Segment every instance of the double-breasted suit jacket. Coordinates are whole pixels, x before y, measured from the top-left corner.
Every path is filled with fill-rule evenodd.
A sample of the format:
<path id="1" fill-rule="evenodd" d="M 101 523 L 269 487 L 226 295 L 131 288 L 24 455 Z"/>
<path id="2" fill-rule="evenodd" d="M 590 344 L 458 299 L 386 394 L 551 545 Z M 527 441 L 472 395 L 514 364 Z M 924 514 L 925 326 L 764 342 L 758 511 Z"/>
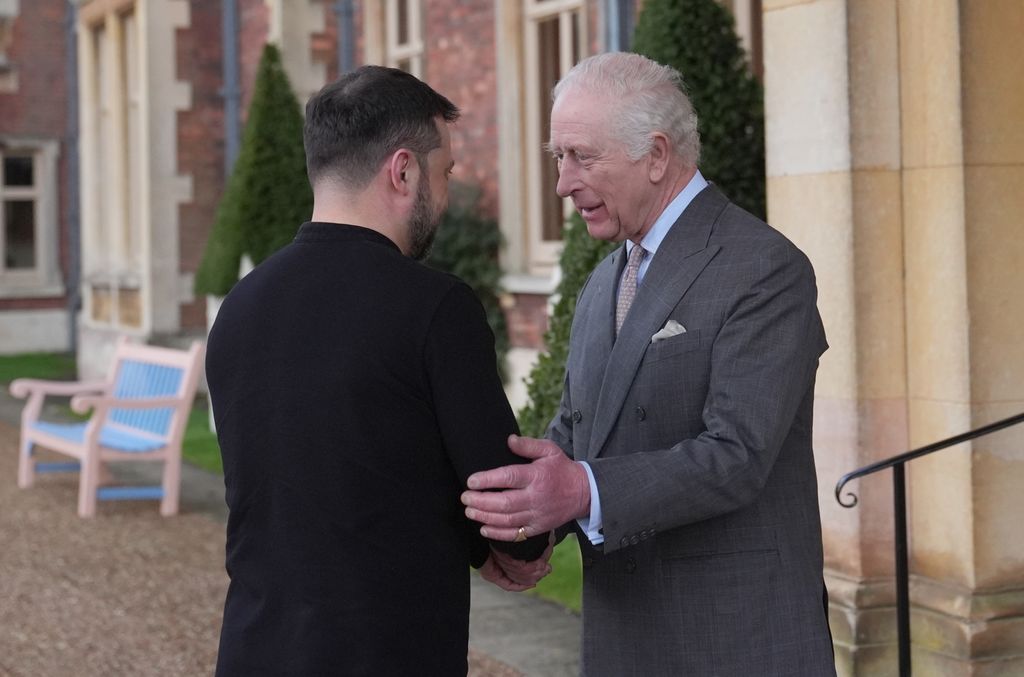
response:
<path id="1" fill-rule="evenodd" d="M 821 533 L 811 441 L 813 390 L 818 359 L 827 346 L 816 304 L 815 278 L 808 259 L 782 235 L 730 202 L 710 185 L 695 197 L 660 244 L 617 338 L 614 333 L 616 293 L 625 258 L 622 246 L 597 266 L 581 292 L 572 329 L 563 401 L 547 435 L 575 459 L 590 462 L 602 508 L 604 545 L 595 548 L 580 534 L 584 566 L 583 605 L 583 671 L 585 675 L 815 676 L 835 674 L 823 594 Z M 651 340 L 671 319 L 686 331 L 659 341 Z"/>

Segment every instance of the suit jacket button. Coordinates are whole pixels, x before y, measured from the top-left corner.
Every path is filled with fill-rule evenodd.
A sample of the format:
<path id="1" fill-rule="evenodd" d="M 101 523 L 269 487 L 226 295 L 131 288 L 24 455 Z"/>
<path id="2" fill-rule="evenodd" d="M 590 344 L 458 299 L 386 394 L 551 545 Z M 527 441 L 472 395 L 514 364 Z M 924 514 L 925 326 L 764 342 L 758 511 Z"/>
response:
<path id="1" fill-rule="evenodd" d="M 637 566 L 636 562 L 633 557 L 628 558 L 625 566 L 626 572 L 631 574 L 635 572 Z"/>
<path id="2" fill-rule="evenodd" d="M 630 537 L 630 544 L 635 545 L 639 543 L 639 539 L 638 535 L 634 534 L 634 535 Z"/>
<path id="3" fill-rule="evenodd" d="M 627 536 L 623 536 L 620 540 L 620 546 L 624 548 L 625 547 L 626 547 L 631 544 L 630 543 L 629 539 Z"/>
<path id="4" fill-rule="evenodd" d="M 582 414 L 580 410 L 574 410 L 572 413 L 572 418 L 575 423 L 579 423 L 582 419 Z"/>
<path id="5" fill-rule="evenodd" d="M 646 417 L 646 413 L 645 409 L 641 406 L 637 406 L 635 410 L 636 415 L 639 421 L 643 421 Z"/>

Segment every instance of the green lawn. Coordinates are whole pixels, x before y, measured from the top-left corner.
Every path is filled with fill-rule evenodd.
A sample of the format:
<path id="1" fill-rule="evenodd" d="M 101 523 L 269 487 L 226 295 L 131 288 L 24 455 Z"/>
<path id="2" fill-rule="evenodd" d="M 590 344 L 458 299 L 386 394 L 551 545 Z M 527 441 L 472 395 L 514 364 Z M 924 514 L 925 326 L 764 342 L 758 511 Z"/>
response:
<path id="1" fill-rule="evenodd" d="M 197 395 L 185 432 L 183 442 L 183 459 L 192 464 L 209 471 L 217 473 L 223 473 L 222 461 L 216 434 L 210 431 L 207 398 L 202 395 Z"/>
<path id="2" fill-rule="evenodd" d="M 74 355 L 67 353 L 24 353 L 24 354 L 0 356 L 0 385 L 6 388 L 9 383 L 18 378 L 27 378 L 57 380 L 74 380 L 76 371 Z"/>
<path id="3" fill-rule="evenodd" d="M 581 611 L 581 593 L 582 571 L 580 552 L 575 536 L 570 535 L 555 548 L 550 561 L 552 568 L 552 573 L 540 581 L 536 587 L 528 593 L 560 604 L 578 613 Z"/>

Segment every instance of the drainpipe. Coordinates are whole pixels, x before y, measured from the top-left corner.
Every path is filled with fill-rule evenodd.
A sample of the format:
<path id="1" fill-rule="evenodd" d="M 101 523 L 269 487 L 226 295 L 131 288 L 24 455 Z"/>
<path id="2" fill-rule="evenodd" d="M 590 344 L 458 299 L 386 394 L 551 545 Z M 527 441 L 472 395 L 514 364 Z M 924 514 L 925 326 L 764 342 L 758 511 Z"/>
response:
<path id="1" fill-rule="evenodd" d="M 606 51 L 610 52 L 623 51 L 629 51 L 631 44 L 631 39 L 634 26 L 635 0 L 604 0 L 604 34 Z"/>
<path id="2" fill-rule="evenodd" d="M 223 47 L 222 72 L 224 84 L 220 93 L 225 99 L 224 117 L 225 151 L 224 161 L 225 173 L 225 183 L 230 175 L 240 147 L 240 105 L 241 95 L 239 83 L 238 29 L 238 12 L 236 0 L 222 0 L 222 43 Z"/>
<path id="3" fill-rule="evenodd" d="M 333 10 L 337 18 L 337 31 L 338 39 L 337 54 L 338 76 L 344 74 L 354 69 L 354 54 L 355 48 L 354 25 L 355 4 L 353 0 L 336 0 Z"/>
<path id="4" fill-rule="evenodd" d="M 619 9 L 617 0 L 604 0 L 602 16 L 603 20 L 604 47 L 606 52 L 616 52 L 621 51 L 618 32 L 619 18 Z"/>
<path id="5" fill-rule="evenodd" d="M 67 296 L 69 348 L 72 354 L 78 354 L 77 318 L 81 303 L 80 274 L 81 260 L 80 212 L 79 122 L 78 109 L 77 26 L 77 5 L 75 0 L 69 0 L 66 4 L 65 25 L 65 43 L 66 55 L 65 64 L 67 83 L 67 115 L 65 148 L 67 173 L 67 192 L 68 264 L 66 284 Z"/>

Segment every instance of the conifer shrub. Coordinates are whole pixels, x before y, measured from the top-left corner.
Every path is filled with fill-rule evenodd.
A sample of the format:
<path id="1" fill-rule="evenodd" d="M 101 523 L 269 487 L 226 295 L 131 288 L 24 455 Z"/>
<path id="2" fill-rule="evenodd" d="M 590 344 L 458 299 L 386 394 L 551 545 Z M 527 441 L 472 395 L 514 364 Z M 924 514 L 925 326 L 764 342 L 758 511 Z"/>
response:
<path id="1" fill-rule="evenodd" d="M 258 264 L 293 239 L 301 223 L 308 220 L 312 212 L 312 192 L 307 179 L 303 141 L 303 119 L 297 99 L 290 85 L 277 47 L 268 43 L 263 51 L 256 75 L 253 95 L 238 157 L 218 209 L 195 280 L 196 293 L 224 296 L 238 280 L 240 260 L 247 254 L 254 264 Z"/>
<path id="2" fill-rule="evenodd" d="M 729 10 L 716 0 L 646 0 L 635 29 L 632 50 L 656 61 L 674 67 L 683 75 L 687 91 L 698 115 L 702 149 L 700 168 L 703 175 L 718 186 L 734 202 L 762 219 L 765 215 L 765 168 L 763 94 L 761 86 L 748 68 L 746 56 L 734 28 L 734 20 Z"/>
<path id="3" fill-rule="evenodd" d="M 593 269 L 619 244 L 595 239 L 588 234 L 586 225 L 578 214 L 574 214 L 563 232 L 563 248 L 560 256 L 561 280 L 556 290 L 557 299 L 549 319 L 549 326 L 544 336 L 545 351 L 526 380 L 529 402 L 517 415 L 523 436 L 542 437 L 558 409 L 562 393 L 571 325 L 579 293 Z"/>

